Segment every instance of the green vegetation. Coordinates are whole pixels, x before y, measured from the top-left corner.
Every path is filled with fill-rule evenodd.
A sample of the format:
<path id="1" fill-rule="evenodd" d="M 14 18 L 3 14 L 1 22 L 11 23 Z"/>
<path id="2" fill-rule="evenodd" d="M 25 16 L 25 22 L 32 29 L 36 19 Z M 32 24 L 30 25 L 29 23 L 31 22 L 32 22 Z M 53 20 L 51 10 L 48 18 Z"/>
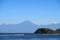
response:
<path id="1" fill-rule="evenodd" d="M 53 30 L 48 28 L 40 28 L 38 29 L 33 33 L 38 34 L 60 34 L 60 29 Z"/>

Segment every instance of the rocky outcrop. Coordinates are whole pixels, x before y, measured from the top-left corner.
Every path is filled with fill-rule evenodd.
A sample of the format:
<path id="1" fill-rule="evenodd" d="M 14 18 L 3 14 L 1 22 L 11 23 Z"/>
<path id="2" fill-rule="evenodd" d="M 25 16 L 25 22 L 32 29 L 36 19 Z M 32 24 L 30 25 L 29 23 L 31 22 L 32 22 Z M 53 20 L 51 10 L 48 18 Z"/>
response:
<path id="1" fill-rule="evenodd" d="M 40 34 L 44 34 L 53 33 L 54 31 L 50 29 L 46 28 L 40 28 L 36 30 L 35 33 L 38 34 L 39 33 Z"/>
<path id="2" fill-rule="evenodd" d="M 56 29 L 56 33 L 60 33 L 60 29 Z"/>
<path id="3" fill-rule="evenodd" d="M 51 34 L 60 33 L 60 29 L 54 30 L 47 28 L 40 28 L 38 29 L 33 33 L 38 34 Z"/>

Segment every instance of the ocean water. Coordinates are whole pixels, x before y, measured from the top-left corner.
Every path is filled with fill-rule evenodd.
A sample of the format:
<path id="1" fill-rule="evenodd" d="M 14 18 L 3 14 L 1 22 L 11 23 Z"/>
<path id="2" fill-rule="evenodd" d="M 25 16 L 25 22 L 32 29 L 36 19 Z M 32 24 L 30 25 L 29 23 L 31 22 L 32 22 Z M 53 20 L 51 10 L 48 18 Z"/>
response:
<path id="1" fill-rule="evenodd" d="M 60 40 L 60 35 L 54 35 L 56 34 L 50 35 L 52 34 L 44 35 L 46 34 L 42 35 L 38 34 L 39 35 L 35 34 L 28 34 L 24 35 L 18 34 L 17 35 L 13 36 L 15 35 L 9 36 L 0 36 L 0 40 Z"/>
<path id="2" fill-rule="evenodd" d="M 1 40 L 60 40 L 60 38 L 33 38 L 31 39 L 0 39 Z"/>

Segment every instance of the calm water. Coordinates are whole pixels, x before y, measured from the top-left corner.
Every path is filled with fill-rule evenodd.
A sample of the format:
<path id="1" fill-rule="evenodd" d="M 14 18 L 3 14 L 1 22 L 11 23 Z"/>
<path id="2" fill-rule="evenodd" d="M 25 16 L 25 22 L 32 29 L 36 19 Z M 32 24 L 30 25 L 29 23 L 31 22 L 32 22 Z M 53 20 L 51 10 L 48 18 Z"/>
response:
<path id="1" fill-rule="evenodd" d="M 0 39 L 1 40 L 60 40 L 60 38 L 33 38 L 31 39 Z"/>
<path id="2" fill-rule="evenodd" d="M 31 34 L 28 34 L 30 35 L 26 35 L 16 36 L 3 36 L 1 37 L 0 35 L 0 40 L 60 40 L 60 35 L 39 35 L 33 34 L 35 35 Z"/>

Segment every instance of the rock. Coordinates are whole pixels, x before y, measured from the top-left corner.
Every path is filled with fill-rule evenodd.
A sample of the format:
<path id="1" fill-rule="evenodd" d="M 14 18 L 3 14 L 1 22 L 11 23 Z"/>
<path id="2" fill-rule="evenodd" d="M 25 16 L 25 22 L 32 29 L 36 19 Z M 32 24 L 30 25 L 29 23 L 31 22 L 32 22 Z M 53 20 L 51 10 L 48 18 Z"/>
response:
<path id="1" fill-rule="evenodd" d="M 38 29 L 33 33 L 38 34 L 51 34 L 55 33 L 55 31 L 51 29 L 47 28 L 40 28 Z"/>
<path id="2" fill-rule="evenodd" d="M 60 35 L 60 28 L 58 29 L 56 29 L 56 33 L 59 33 Z"/>

